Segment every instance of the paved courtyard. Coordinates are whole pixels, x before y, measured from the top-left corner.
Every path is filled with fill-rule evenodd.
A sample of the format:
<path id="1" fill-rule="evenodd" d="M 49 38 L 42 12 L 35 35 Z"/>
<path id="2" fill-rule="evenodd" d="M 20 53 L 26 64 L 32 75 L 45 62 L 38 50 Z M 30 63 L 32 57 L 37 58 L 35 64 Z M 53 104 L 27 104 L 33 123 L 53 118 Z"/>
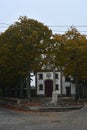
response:
<path id="1" fill-rule="evenodd" d="M 87 130 L 87 107 L 83 108 L 84 109 L 74 111 L 66 112 L 19 112 L 11 110 L 4 108 L 1 107 L 0 110 L 0 130 Z"/>

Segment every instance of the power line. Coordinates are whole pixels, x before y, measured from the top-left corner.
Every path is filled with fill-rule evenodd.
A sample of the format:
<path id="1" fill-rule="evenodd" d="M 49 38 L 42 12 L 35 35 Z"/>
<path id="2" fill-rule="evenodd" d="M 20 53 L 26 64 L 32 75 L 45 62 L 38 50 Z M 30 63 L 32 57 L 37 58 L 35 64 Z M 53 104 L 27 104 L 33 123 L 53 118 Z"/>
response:
<path id="1" fill-rule="evenodd" d="M 0 26 L 0 28 L 8 28 L 5 26 Z"/>
<path id="2" fill-rule="evenodd" d="M 68 31 L 66 30 L 55 30 L 52 28 L 56 28 L 63 29 L 72 27 L 81 28 L 86 28 L 87 30 L 87 25 L 75 25 L 77 26 L 73 25 L 71 26 L 69 25 L 49 25 L 51 26 L 47 26 L 51 28 L 53 32 L 58 32 L 62 33 Z M 7 27 L 11 25 L 12 24 L 5 23 L 0 23 L 0 28 L 9 28 Z M 78 30 L 81 32 L 87 33 L 87 31 L 85 30 Z"/>
<path id="3" fill-rule="evenodd" d="M 87 25 L 70 25 L 72 26 L 68 25 L 48 25 L 48 27 L 87 27 Z M 0 24 L 5 25 L 10 25 L 12 24 L 4 23 L 0 23 Z"/>
<path id="4" fill-rule="evenodd" d="M 0 23 L 0 28 L 9 28 L 7 27 L 11 25 L 7 23 L 6 23 Z"/>
<path id="5" fill-rule="evenodd" d="M 68 30 L 54 30 L 52 31 L 59 32 L 66 32 Z M 86 30 L 78 30 L 81 32 L 87 32 Z"/>
<path id="6" fill-rule="evenodd" d="M 87 25 L 70 25 L 72 26 L 68 25 L 48 25 L 48 27 L 87 27 Z M 10 25 L 12 24 L 4 23 L 0 23 L 0 24 L 5 25 Z"/>
<path id="7" fill-rule="evenodd" d="M 65 25 L 51 25 L 47 27 L 87 27 L 87 25 L 75 25 L 77 26 L 73 25 L 75 26 Z"/>
<path id="8" fill-rule="evenodd" d="M 11 24 L 5 23 L 0 23 L 0 24 L 5 25 L 9 25 Z"/>

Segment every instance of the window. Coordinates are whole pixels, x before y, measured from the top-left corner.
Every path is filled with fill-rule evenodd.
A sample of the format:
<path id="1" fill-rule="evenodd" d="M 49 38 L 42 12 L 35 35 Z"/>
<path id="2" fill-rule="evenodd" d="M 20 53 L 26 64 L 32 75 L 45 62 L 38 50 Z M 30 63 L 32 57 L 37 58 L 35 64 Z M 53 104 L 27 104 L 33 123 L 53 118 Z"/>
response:
<path id="1" fill-rule="evenodd" d="M 59 84 L 56 84 L 56 90 L 59 90 Z"/>
<path id="2" fill-rule="evenodd" d="M 39 74 L 39 79 L 43 79 L 43 74 Z"/>
<path id="3" fill-rule="evenodd" d="M 58 74 L 56 72 L 55 77 L 57 80 L 58 78 Z"/>
<path id="4" fill-rule="evenodd" d="M 39 90 L 43 90 L 43 85 L 41 83 L 39 86 Z"/>
<path id="5" fill-rule="evenodd" d="M 70 82 L 70 78 L 69 77 L 65 77 L 65 82 Z"/>

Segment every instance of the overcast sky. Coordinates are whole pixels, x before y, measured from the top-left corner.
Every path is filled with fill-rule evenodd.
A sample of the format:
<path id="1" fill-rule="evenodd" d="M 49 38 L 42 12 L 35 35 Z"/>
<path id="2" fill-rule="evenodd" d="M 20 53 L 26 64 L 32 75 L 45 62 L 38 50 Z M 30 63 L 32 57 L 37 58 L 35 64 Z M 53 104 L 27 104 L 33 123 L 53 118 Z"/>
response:
<path id="1" fill-rule="evenodd" d="M 43 23 L 48 26 L 73 26 L 71 25 L 78 26 L 87 26 L 87 0 L 0 0 L 0 32 L 4 31 L 5 30 L 7 26 L 6 24 L 11 24 L 18 20 L 19 17 L 22 16 L 27 16 L 28 18 L 32 18 L 38 20 L 38 21 Z M 60 31 L 64 31 L 67 30 L 68 27 L 52 27 L 53 32 L 56 33 L 60 33 Z M 87 31 L 87 27 L 80 27 L 76 29 L 83 31 Z M 87 33 L 87 32 L 83 32 L 83 33 Z M 5 24 L 2 24 L 3 23 Z"/>

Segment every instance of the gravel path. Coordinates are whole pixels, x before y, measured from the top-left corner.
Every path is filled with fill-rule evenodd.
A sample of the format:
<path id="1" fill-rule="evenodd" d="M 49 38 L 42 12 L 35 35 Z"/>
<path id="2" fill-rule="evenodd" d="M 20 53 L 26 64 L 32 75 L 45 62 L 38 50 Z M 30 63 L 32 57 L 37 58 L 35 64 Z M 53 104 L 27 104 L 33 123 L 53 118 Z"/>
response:
<path id="1" fill-rule="evenodd" d="M 87 130 L 87 107 L 86 107 L 82 109 L 77 111 L 65 112 L 27 112 L 29 113 L 22 112 L 18 112 L 10 110 L 4 108 L 0 108 L 0 130 Z"/>

